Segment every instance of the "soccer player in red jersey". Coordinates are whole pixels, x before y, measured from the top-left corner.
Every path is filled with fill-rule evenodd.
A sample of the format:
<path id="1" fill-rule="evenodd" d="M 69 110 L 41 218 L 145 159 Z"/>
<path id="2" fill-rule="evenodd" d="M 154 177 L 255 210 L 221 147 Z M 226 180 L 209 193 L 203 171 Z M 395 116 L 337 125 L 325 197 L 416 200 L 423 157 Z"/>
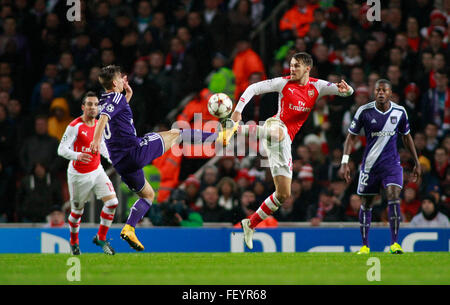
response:
<path id="1" fill-rule="evenodd" d="M 78 237 L 81 219 L 84 210 L 84 206 L 89 197 L 91 191 L 93 191 L 97 198 L 102 200 L 104 204 L 100 217 L 100 224 L 98 232 L 93 241 L 96 245 L 101 246 L 105 254 L 112 255 L 116 254 L 114 250 L 106 239 L 107 232 L 113 220 L 118 201 L 113 185 L 104 170 L 100 162 L 100 155 L 102 155 L 110 162 L 108 153 L 104 141 L 102 141 L 101 150 L 101 154 L 91 154 L 90 147 L 97 122 L 96 117 L 98 113 L 98 107 L 99 101 L 94 92 L 87 92 L 82 101 L 82 106 L 83 114 L 71 122 L 67 127 L 58 148 L 58 154 L 67 159 L 71 160 L 68 167 L 67 173 L 71 207 L 71 212 L 68 220 L 70 227 L 70 241 L 72 254 L 76 255 L 80 255 L 79 241 Z"/>
<path id="2" fill-rule="evenodd" d="M 249 130 L 255 128 L 258 136 L 263 140 L 275 186 L 275 192 L 264 201 L 256 212 L 249 217 L 240 221 L 244 231 L 244 241 L 249 249 L 253 248 L 252 240 L 255 227 L 263 220 L 276 211 L 291 194 L 292 168 L 292 162 L 291 147 L 292 141 L 308 117 L 318 99 L 326 95 L 337 95 L 345 97 L 350 96 L 354 90 L 342 79 L 338 84 L 310 77 L 310 71 L 313 65 L 312 57 L 307 53 L 301 52 L 293 55 L 290 64 L 290 76 L 280 77 L 263 81 L 250 85 L 242 95 L 231 117 L 235 125 L 242 119 L 241 114 L 245 106 L 254 96 L 270 92 L 278 92 L 278 113 L 267 120 L 263 126 L 240 125 L 237 129 L 237 133 L 248 134 Z"/>

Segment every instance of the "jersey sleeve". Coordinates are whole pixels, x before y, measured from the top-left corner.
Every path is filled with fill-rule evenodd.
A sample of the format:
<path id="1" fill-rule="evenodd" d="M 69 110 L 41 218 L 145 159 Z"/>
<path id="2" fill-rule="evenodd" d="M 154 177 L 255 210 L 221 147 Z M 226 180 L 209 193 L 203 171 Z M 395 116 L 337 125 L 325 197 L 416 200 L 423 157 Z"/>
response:
<path id="1" fill-rule="evenodd" d="M 363 115 L 362 110 L 363 110 L 361 106 L 357 111 L 348 129 L 348 132 L 354 135 L 359 135 L 360 132 L 362 128 L 362 117 Z"/>
<path id="2" fill-rule="evenodd" d="M 68 125 L 58 147 L 58 155 L 66 159 L 73 160 L 77 160 L 78 155 L 82 154 L 79 152 L 75 152 L 73 149 L 73 144 L 75 141 L 77 137 L 77 127 L 69 125 Z"/>
<path id="3" fill-rule="evenodd" d="M 410 133 L 410 127 L 408 117 L 406 111 L 403 111 L 403 113 L 400 119 L 398 126 L 398 132 L 404 135 L 406 135 Z"/>
<path id="4" fill-rule="evenodd" d="M 109 157 L 109 153 L 107 149 L 106 144 L 103 137 L 102 138 L 100 146 L 100 153 L 111 165 L 112 163 L 112 162 Z"/>
<path id="5" fill-rule="evenodd" d="M 109 99 L 108 98 L 102 106 L 101 107 L 101 111 L 100 109 L 99 115 L 104 115 L 108 116 L 109 120 L 110 120 L 116 116 L 120 111 L 123 106 L 123 103 L 126 103 L 126 99 L 124 95 L 120 93 L 115 93 L 113 97 Z"/>
<path id="6" fill-rule="evenodd" d="M 236 106 L 235 111 L 241 113 L 246 105 L 253 97 L 253 96 L 271 92 L 281 92 L 286 84 L 288 80 L 282 77 L 277 77 L 279 78 L 275 78 L 258 82 L 251 85 L 246 89 L 240 98 Z"/>
<path id="7" fill-rule="evenodd" d="M 331 95 L 337 95 L 342 97 L 346 97 L 352 95 L 354 91 L 352 87 L 350 85 L 350 91 L 346 93 L 343 93 L 339 92 L 337 85 L 334 83 L 319 79 L 318 79 L 315 85 L 319 95 L 319 98 L 324 96 Z"/>

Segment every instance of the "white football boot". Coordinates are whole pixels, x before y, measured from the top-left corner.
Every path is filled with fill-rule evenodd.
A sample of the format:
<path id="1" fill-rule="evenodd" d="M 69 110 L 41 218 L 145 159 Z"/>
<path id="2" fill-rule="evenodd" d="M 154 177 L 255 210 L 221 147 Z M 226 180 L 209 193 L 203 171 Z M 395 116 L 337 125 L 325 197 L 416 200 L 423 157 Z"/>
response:
<path id="1" fill-rule="evenodd" d="M 251 229 L 250 226 L 250 219 L 246 218 L 241 221 L 241 225 L 243 229 L 244 233 L 244 239 L 245 243 L 249 249 L 252 249 L 253 247 L 253 239 L 254 229 Z"/>

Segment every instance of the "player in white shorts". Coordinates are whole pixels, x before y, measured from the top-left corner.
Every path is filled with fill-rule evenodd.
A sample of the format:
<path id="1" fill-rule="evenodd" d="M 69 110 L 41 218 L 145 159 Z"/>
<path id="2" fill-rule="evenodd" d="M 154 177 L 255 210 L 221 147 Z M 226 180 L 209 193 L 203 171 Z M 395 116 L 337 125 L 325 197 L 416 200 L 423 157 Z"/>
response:
<path id="1" fill-rule="evenodd" d="M 256 212 L 249 217 L 240 221 L 244 231 L 244 241 L 249 249 L 253 248 L 252 240 L 254 229 L 260 222 L 276 211 L 291 194 L 292 166 L 291 144 L 293 139 L 308 117 L 314 106 L 317 99 L 326 95 L 350 96 L 354 91 L 343 79 L 337 84 L 310 77 L 309 74 L 313 64 L 311 56 L 307 53 L 301 52 L 293 55 L 290 64 L 290 76 L 276 78 L 258 82 L 249 86 L 242 95 L 231 117 L 234 122 L 234 129 L 239 133 L 248 134 L 252 128 L 256 129 L 257 134 L 263 141 L 268 157 L 269 163 L 275 186 L 275 192 L 264 201 Z M 255 96 L 269 92 L 278 92 L 278 111 L 276 115 L 266 121 L 264 126 L 238 125 L 242 118 L 241 114 L 246 104 Z M 226 142 L 232 137 L 227 137 Z"/>
<path id="2" fill-rule="evenodd" d="M 100 224 L 98 232 L 92 242 L 101 247 L 106 254 L 112 255 L 116 254 L 114 250 L 106 239 L 107 232 L 113 220 L 118 201 L 113 185 L 103 168 L 100 162 L 100 154 L 93 154 L 90 151 L 90 143 L 92 142 L 95 128 L 97 122 L 96 117 L 98 113 L 98 105 L 99 101 L 94 92 L 88 92 L 83 99 L 82 104 L 83 115 L 72 121 L 66 129 L 58 148 L 58 154 L 63 157 L 70 160 L 67 172 L 69 193 L 70 193 L 71 212 L 68 220 L 70 227 L 70 242 L 73 255 L 80 255 L 79 240 L 78 236 L 80 224 L 84 209 L 84 205 L 88 200 L 91 193 L 93 191 L 97 199 L 101 199 L 104 204 L 100 217 Z M 110 162 L 108 153 L 104 141 L 102 141 L 101 150 L 101 155 Z"/>

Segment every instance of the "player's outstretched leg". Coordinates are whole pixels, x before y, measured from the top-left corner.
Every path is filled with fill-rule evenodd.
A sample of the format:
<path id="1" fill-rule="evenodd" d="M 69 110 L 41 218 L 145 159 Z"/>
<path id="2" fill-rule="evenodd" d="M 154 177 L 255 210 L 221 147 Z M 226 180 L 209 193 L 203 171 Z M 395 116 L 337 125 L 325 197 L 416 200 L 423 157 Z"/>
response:
<path id="1" fill-rule="evenodd" d="M 79 231 L 81 220 L 84 210 L 83 208 L 79 209 L 72 208 L 71 211 L 68 221 L 70 228 L 70 237 L 71 253 L 74 255 L 80 255 L 81 253 L 79 246 Z"/>

